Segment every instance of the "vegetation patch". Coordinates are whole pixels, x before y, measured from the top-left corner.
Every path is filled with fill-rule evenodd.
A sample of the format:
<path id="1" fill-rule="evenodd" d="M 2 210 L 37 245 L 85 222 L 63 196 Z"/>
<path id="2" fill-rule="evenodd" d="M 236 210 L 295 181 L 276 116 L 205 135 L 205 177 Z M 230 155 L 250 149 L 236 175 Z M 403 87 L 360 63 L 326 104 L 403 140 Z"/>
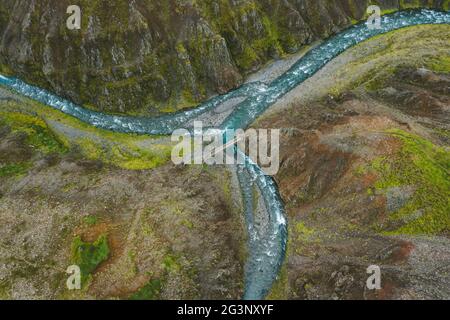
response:
<path id="1" fill-rule="evenodd" d="M 178 260 L 178 259 L 179 258 L 172 254 L 169 254 L 164 257 L 164 258 L 162 266 L 165 271 L 170 273 L 171 272 L 180 272 L 182 268 Z"/>
<path id="2" fill-rule="evenodd" d="M 289 293 L 289 282 L 288 269 L 286 263 L 284 263 L 278 276 L 267 297 L 268 300 L 284 300 L 288 299 Z"/>
<path id="3" fill-rule="evenodd" d="M 93 215 L 88 215 L 90 216 L 86 216 L 83 218 L 83 222 L 89 226 L 92 226 L 97 224 L 98 220 L 98 218 L 97 217 Z"/>
<path id="4" fill-rule="evenodd" d="M 450 56 L 446 55 L 448 56 L 443 56 L 433 59 L 429 62 L 427 66 L 432 70 L 439 73 L 450 73 Z"/>
<path id="5" fill-rule="evenodd" d="M 376 190 L 384 192 L 392 187 L 411 186 L 415 188 L 414 194 L 405 205 L 390 216 L 392 220 L 406 222 L 397 230 L 385 232 L 389 234 L 439 234 L 450 230 L 450 156 L 450 152 L 444 148 L 435 145 L 429 141 L 417 136 L 398 129 L 391 129 L 388 133 L 400 139 L 403 145 L 397 156 L 393 158 L 379 158 L 373 161 L 371 167 L 378 175 L 379 179 L 375 184 Z"/>
<path id="6" fill-rule="evenodd" d="M 152 279 L 143 287 L 138 291 L 131 296 L 130 299 L 133 300 L 157 300 L 160 298 L 160 294 L 162 286 L 162 281 L 159 279 Z"/>
<path id="7" fill-rule="evenodd" d="M 302 222 L 297 222 L 295 225 L 295 230 L 294 230 L 297 240 L 302 241 L 310 241 L 314 238 L 315 232 L 314 230 L 309 228 Z"/>
<path id="8" fill-rule="evenodd" d="M 108 259 L 110 251 L 106 234 L 100 236 L 97 240 L 92 243 L 87 242 L 83 242 L 79 236 L 75 237 L 72 244 L 72 263 L 79 266 L 81 273 L 82 285 L 85 285 L 90 278 L 92 274 L 100 264 Z"/>
<path id="9" fill-rule="evenodd" d="M 0 299 L 2 300 L 6 300 L 10 298 L 10 297 L 9 293 L 10 289 L 7 283 L 5 282 L 0 282 Z"/>
<path id="10" fill-rule="evenodd" d="M 448 25 L 424 25 L 404 28 L 384 34 L 378 35 L 360 43 L 350 50 L 360 57 L 355 61 L 347 64 L 346 68 L 338 71 L 336 75 L 338 80 L 334 86 L 329 89 L 329 93 L 333 96 L 340 96 L 343 92 L 361 87 L 369 91 L 375 91 L 384 88 L 389 79 L 393 77 L 397 70 L 405 68 L 406 66 L 414 68 L 426 67 L 436 72 L 443 73 L 450 73 L 450 59 L 448 56 L 448 40 L 450 29 Z M 417 49 L 418 47 L 429 48 L 426 52 Z M 372 48 L 369 52 L 366 48 Z"/>
<path id="11" fill-rule="evenodd" d="M 77 146 L 85 157 L 92 160 L 98 160 L 128 170 L 145 170 L 155 168 L 170 161 L 171 149 L 170 143 L 157 143 L 153 141 L 162 137 L 160 136 L 140 135 L 119 133 L 93 127 L 59 111 L 34 101 L 28 100 L 26 104 L 13 101 L 2 103 L 2 108 L 7 111 L 0 111 L 0 119 L 14 130 L 27 133 L 29 144 L 45 153 L 57 152 L 62 153 L 67 152 L 70 147 Z M 58 122 L 73 131 L 78 132 L 81 137 L 71 137 L 51 125 L 52 122 Z"/>
<path id="12" fill-rule="evenodd" d="M 0 111 L 0 118 L 2 122 L 10 126 L 13 131 L 18 132 L 22 132 L 27 134 L 27 141 L 30 146 L 46 154 L 55 153 L 63 153 L 67 152 L 67 148 L 64 145 L 52 132 L 41 118 L 18 112 L 10 112 Z"/>
<path id="13" fill-rule="evenodd" d="M 0 177 L 6 177 L 21 176 L 27 173 L 30 166 L 31 165 L 28 162 L 24 163 L 20 163 L 8 164 L 0 167 Z"/>

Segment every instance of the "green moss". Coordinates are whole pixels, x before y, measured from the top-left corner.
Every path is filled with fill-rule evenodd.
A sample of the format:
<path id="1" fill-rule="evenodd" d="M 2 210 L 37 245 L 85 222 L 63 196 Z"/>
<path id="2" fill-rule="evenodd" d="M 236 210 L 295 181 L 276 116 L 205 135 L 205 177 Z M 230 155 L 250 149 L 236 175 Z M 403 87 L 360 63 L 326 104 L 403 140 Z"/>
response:
<path id="1" fill-rule="evenodd" d="M 93 160 L 100 160 L 105 163 L 129 170 L 142 170 L 151 169 L 167 163 L 170 159 L 172 147 L 169 143 L 154 143 L 162 136 L 155 136 L 119 133 L 96 128 L 52 108 L 27 99 L 27 103 L 20 103 L 14 102 L 2 103 L 2 108 L 7 111 L 0 112 L 0 117 L 15 130 L 26 132 L 32 145 L 45 153 L 56 152 L 64 153 L 72 146 L 78 146 L 82 154 L 86 157 Z M 52 121 L 60 123 L 74 130 L 82 132 L 85 137 L 75 139 L 67 136 L 56 128 L 46 125 Z"/>
<path id="2" fill-rule="evenodd" d="M 80 138 L 75 141 L 75 144 L 79 146 L 80 147 L 83 154 L 86 158 L 93 160 L 98 160 L 104 158 L 104 151 L 102 145 L 99 143 L 95 142 L 88 138 Z"/>
<path id="3" fill-rule="evenodd" d="M 67 148 L 64 145 L 53 133 L 48 127 L 47 125 L 41 118 L 17 112 L 10 112 L 0 111 L 0 119 L 5 123 L 11 127 L 13 131 L 27 133 L 27 143 L 34 148 L 46 154 L 53 153 L 63 153 L 67 152 Z"/>
<path id="4" fill-rule="evenodd" d="M 140 170 L 151 169 L 162 165 L 166 163 L 170 158 L 171 150 L 170 146 L 161 146 L 160 148 L 154 147 L 153 151 L 137 148 L 138 147 L 120 148 L 115 145 L 112 149 L 112 153 L 114 157 L 111 159 L 111 163 L 128 170 Z"/>
<path id="5" fill-rule="evenodd" d="M 0 64 L 0 74 L 8 76 L 10 76 L 14 75 L 14 72 L 7 66 L 1 63 Z"/>
<path id="6" fill-rule="evenodd" d="M 198 4 L 207 19 L 214 28 L 216 32 L 225 38 L 238 67 L 242 72 L 247 72 L 265 63 L 275 55 L 283 55 L 282 43 L 287 47 L 298 47 L 293 37 L 286 36 L 287 32 L 280 33 L 278 29 L 280 24 L 275 17 L 269 17 L 263 7 L 263 4 L 257 1 L 250 1 L 230 3 L 226 0 L 218 1 L 206 1 L 198 2 Z M 262 24 L 262 29 L 252 23 L 253 17 L 258 17 Z M 215 9 L 218 5 L 220 8 L 220 15 L 218 15 Z M 243 33 L 239 27 L 248 29 Z"/>
<path id="7" fill-rule="evenodd" d="M 394 158 L 379 158 L 372 162 L 372 169 L 379 175 L 379 179 L 375 184 L 375 188 L 380 191 L 384 191 L 392 187 L 405 186 L 411 186 L 415 187 L 415 193 L 405 206 L 390 216 L 392 220 L 408 221 L 401 227 L 387 234 L 439 234 L 450 230 L 450 177 L 449 173 L 450 167 L 450 152 L 433 144 L 429 141 L 417 136 L 398 129 L 388 130 L 388 134 L 395 136 L 402 141 L 402 147 L 398 155 Z M 423 214 L 416 218 L 414 214 L 422 210 Z"/>
<path id="8" fill-rule="evenodd" d="M 146 170 L 154 168 L 164 164 L 170 160 L 171 150 L 171 146 L 157 145 L 153 145 L 149 150 L 135 146 L 131 143 L 127 145 L 116 143 L 108 140 L 103 144 L 88 138 L 82 138 L 73 142 L 81 148 L 81 152 L 88 158 L 94 160 L 100 160 L 105 163 L 129 170 Z"/>
<path id="9" fill-rule="evenodd" d="M 295 234 L 294 237 L 295 237 L 300 241 L 310 241 L 314 236 L 315 232 L 314 230 L 307 227 L 305 225 L 303 222 L 299 222 L 295 224 L 295 228 L 294 230 Z"/>
<path id="10" fill-rule="evenodd" d="M 443 8 L 445 11 L 449 11 L 450 9 L 450 0 L 444 0 L 443 7 Z"/>
<path id="11" fill-rule="evenodd" d="M 355 170 L 355 172 L 354 170 L 355 175 L 359 176 L 363 176 L 364 175 L 367 173 L 367 169 L 365 165 L 359 165 Z"/>
<path id="12" fill-rule="evenodd" d="M 107 237 L 106 235 L 101 235 L 96 241 L 92 243 L 84 242 L 78 236 L 73 240 L 72 247 L 72 263 L 79 266 L 81 271 L 82 281 L 83 286 L 90 279 L 91 275 L 101 263 L 107 260 L 110 252 Z"/>
<path id="13" fill-rule="evenodd" d="M 0 177 L 14 177 L 12 176 L 18 177 L 23 175 L 27 173 L 30 166 L 30 164 L 28 163 L 13 163 L 15 164 L 10 164 L 0 167 Z"/>
<path id="14" fill-rule="evenodd" d="M 68 183 L 64 186 L 62 190 L 65 192 L 69 192 L 74 190 L 78 187 L 77 183 L 71 182 Z"/>
<path id="15" fill-rule="evenodd" d="M 428 62 L 427 66 L 432 70 L 439 73 L 450 73 L 450 56 L 446 55 L 447 56 L 443 56 L 432 59 Z"/>
<path id="16" fill-rule="evenodd" d="M 288 266 L 289 256 L 294 253 L 295 248 L 291 244 L 294 237 L 293 236 L 292 228 L 290 228 L 289 236 L 286 251 L 286 255 L 283 264 L 279 273 L 266 298 L 268 300 L 285 300 L 289 299 L 289 297 L 291 290 L 289 286 L 289 277 Z M 301 226 L 300 229 L 304 229 Z"/>
<path id="17" fill-rule="evenodd" d="M 287 300 L 289 296 L 289 288 L 288 273 L 287 266 L 288 265 L 284 264 L 281 270 L 266 299 L 271 300 Z"/>
<path id="18" fill-rule="evenodd" d="M 407 67 L 418 68 L 426 66 L 439 72 L 448 72 L 448 49 L 449 25 L 426 25 L 409 27 L 394 31 L 389 33 L 376 36 L 357 45 L 349 50 L 362 57 L 346 65 L 345 71 L 338 71 L 337 76 L 339 80 L 329 91 L 334 96 L 338 96 L 344 92 L 355 88 L 362 87 L 370 91 L 375 91 L 385 87 L 389 79 L 393 77 L 397 70 Z M 425 54 L 415 48 L 419 46 L 428 47 L 431 54 Z M 367 48 L 371 49 L 367 55 Z"/>
<path id="19" fill-rule="evenodd" d="M 160 294 L 162 286 L 162 281 L 159 279 L 152 279 L 143 287 L 137 292 L 133 294 L 130 298 L 132 300 L 157 300 L 160 298 Z"/>
<path id="20" fill-rule="evenodd" d="M 420 0 L 400 0 L 399 4 L 401 9 L 410 9 L 417 8 L 421 7 L 421 4 Z"/>
<path id="21" fill-rule="evenodd" d="M 93 215 L 91 215 L 84 217 L 83 220 L 84 223 L 90 226 L 92 226 L 96 224 L 97 224 L 98 220 L 98 218 L 97 217 Z"/>
<path id="22" fill-rule="evenodd" d="M 450 139 L 450 130 L 438 128 L 434 128 L 433 131 L 439 136 L 445 139 Z"/>
<path id="23" fill-rule="evenodd" d="M 10 288 L 9 284 L 5 281 L 4 282 L 0 282 L 0 300 L 6 300 L 10 299 L 10 293 L 9 295 L 10 289 Z"/>
<path id="24" fill-rule="evenodd" d="M 242 54 L 237 59 L 237 63 L 239 67 L 245 70 L 249 70 L 250 69 L 259 62 L 259 58 L 254 49 L 249 46 L 246 46 Z"/>
<path id="25" fill-rule="evenodd" d="M 191 221 L 187 219 L 183 219 L 181 222 L 181 226 L 182 225 L 189 229 L 190 230 L 194 229 L 194 225 Z"/>
<path id="26" fill-rule="evenodd" d="M 164 257 L 163 264 L 162 266 L 165 271 L 170 273 L 173 272 L 179 272 L 182 268 L 180 264 L 179 265 L 178 257 L 172 254 L 169 254 Z"/>

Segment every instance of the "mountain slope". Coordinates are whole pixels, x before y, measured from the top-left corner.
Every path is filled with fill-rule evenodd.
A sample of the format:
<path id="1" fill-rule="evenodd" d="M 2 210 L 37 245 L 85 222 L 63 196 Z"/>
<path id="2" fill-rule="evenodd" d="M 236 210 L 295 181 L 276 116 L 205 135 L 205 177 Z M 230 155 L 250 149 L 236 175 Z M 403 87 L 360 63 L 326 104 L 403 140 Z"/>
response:
<path id="1" fill-rule="evenodd" d="M 385 10 L 423 6 L 431 6 L 437 8 L 448 7 L 448 1 L 346 0 L 335 1 L 315 0 L 274 0 L 166 1 L 84 0 L 77 1 L 82 10 L 82 28 L 78 31 L 71 31 L 66 28 L 66 10 L 71 1 L 41 0 L 3 0 L 0 6 L 0 72 L 18 76 L 31 83 L 39 85 L 81 104 L 97 109 L 110 112 L 154 114 L 163 111 L 174 111 L 181 108 L 194 105 L 211 95 L 225 92 L 241 84 L 246 74 L 259 68 L 267 61 L 295 51 L 314 40 L 326 37 L 362 18 L 369 3 L 376 2 Z"/>

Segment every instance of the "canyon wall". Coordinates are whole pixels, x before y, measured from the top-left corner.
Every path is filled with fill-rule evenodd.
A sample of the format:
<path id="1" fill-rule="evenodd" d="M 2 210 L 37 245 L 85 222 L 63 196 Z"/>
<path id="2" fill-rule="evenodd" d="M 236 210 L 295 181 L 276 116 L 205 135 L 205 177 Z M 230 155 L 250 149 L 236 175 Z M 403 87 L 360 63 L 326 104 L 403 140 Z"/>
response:
<path id="1" fill-rule="evenodd" d="M 296 51 L 315 40 L 327 37 L 363 18 L 368 4 L 378 4 L 386 11 L 424 6 L 448 9 L 449 0 L 381 0 L 377 1 L 361 0 L 202 0 L 164 0 L 160 1 L 140 0 L 76 0 L 0 0 L 0 73 L 17 76 L 30 83 L 38 85 L 87 107 L 107 112 L 154 115 L 163 112 L 169 112 L 195 105 L 212 95 L 225 92 L 242 84 L 245 75 L 260 68 L 268 61 Z M 67 30 L 66 21 L 69 16 L 66 11 L 70 4 L 78 4 L 82 10 L 82 25 L 80 30 Z"/>

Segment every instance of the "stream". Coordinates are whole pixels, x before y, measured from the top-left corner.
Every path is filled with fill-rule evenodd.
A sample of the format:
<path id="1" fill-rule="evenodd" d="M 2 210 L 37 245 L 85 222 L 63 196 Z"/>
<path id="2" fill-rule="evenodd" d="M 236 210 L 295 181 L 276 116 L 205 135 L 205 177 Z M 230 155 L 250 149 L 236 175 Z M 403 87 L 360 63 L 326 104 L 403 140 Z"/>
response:
<path id="1" fill-rule="evenodd" d="M 423 9 L 411 11 L 402 11 L 383 16 L 380 29 L 370 29 L 363 23 L 355 25 L 326 40 L 299 59 L 289 70 L 267 85 L 261 82 L 248 83 L 226 94 L 214 97 L 194 108 L 154 118 L 111 115 L 89 110 L 57 96 L 46 90 L 27 84 L 19 79 L 0 75 L 0 84 L 20 94 L 52 107 L 96 127 L 117 132 L 159 135 L 171 135 L 174 130 L 184 128 L 188 122 L 232 99 L 243 98 L 221 124 L 219 128 L 223 130 L 230 129 L 247 128 L 252 122 L 280 98 L 313 75 L 338 55 L 355 45 L 375 36 L 405 27 L 423 24 L 450 24 L 450 12 Z M 248 233 L 248 248 L 249 254 L 245 270 L 245 282 L 244 299 L 262 299 L 266 297 L 278 275 L 285 258 L 287 239 L 287 226 L 284 207 L 275 182 L 272 177 L 266 176 L 258 166 L 247 157 L 245 165 L 239 165 L 236 170 L 242 194 L 243 204 Z M 255 187 L 260 192 L 267 215 L 262 223 L 255 223 Z"/>

